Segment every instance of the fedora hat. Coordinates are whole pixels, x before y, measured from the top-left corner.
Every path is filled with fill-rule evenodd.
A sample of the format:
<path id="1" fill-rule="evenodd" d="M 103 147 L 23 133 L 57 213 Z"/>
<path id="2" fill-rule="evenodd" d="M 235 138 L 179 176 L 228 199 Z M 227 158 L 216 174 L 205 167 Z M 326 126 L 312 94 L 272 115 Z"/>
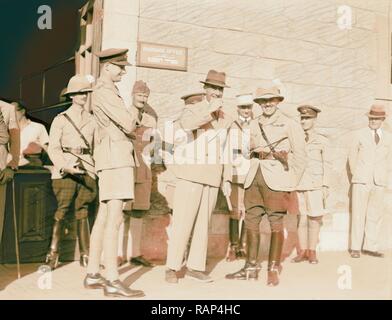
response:
<path id="1" fill-rule="evenodd" d="M 253 95 L 252 93 L 249 93 L 245 94 L 241 94 L 236 96 L 237 104 L 237 106 L 252 106 L 254 102 L 253 99 Z"/>
<path id="2" fill-rule="evenodd" d="M 280 99 L 281 102 L 282 100 L 283 102 L 284 98 L 280 93 L 280 92 L 279 88 L 275 87 L 271 87 L 273 88 L 258 88 L 256 91 L 254 99 L 253 99 L 255 102 L 259 100 L 266 100 L 276 98 Z"/>
<path id="3" fill-rule="evenodd" d="M 385 118 L 387 115 L 385 109 L 386 108 L 382 105 L 377 105 L 375 104 L 371 106 L 370 110 L 366 115 L 370 118 Z"/>
<path id="4" fill-rule="evenodd" d="M 226 76 L 225 72 L 219 72 L 215 70 L 209 70 L 205 81 L 199 81 L 204 84 L 208 84 L 220 87 L 225 87 L 229 88 L 229 86 L 227 86 L 225 82 Z"/>
<path id="5" fill-rule="evenodd" d="M 88 81 L 87 77 L 79 74 L 78 74 L 70 78 L 66 91 L 61 95 L 65 96 L 76 93 L 92 92 L 91 82 Z"/>
<path id="6" fill-rule="evenodd" d="M 303 106 L 299 106 L 297 109 L 299 112 L 301 117 L 313 118 L 317 117 L 318 113 L 322 111 L 318 108 L 314 106 L 308 105 L 301 105 Z"/>

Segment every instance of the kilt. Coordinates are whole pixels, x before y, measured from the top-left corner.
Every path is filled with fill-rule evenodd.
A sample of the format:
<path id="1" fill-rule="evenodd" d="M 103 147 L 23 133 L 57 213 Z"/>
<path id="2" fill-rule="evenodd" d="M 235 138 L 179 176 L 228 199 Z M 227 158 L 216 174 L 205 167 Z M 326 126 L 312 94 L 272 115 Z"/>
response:
<path id="1" fill-rule="evenodd" d="M 134 199 L 134 167 L 121 167 L 123 168 L 105 169 L 98 172 L 99 182 L 98 180 L 99 188 L 99 197 L 100 201 L 116 200 L 129 200 Z"/>
<path id="2" fill-rule="evenodd" d="M 319 190 L 297 191 L 298 197 L 300 215 L 307 215 L 311 217 L 315 217 L 324 216 L 325 212 L 323 197 L 323 193 L 322 189 L 317 189 Z"/>
<path id="3" fill-rule="evenodd" d="M 78 177 L 68 175 L 61 179 L 52 179 L 52 186 L 57 202 L 57 209 L 55 213 L 55 220 L 62 220 L 69 211 L 74 200 L 75 210 L 75 215 L 76 219 L 80 219 L 87 218 L 88 214 L 88 205 L 95 200 L 97 193 L 97 185 L 96 180 L 87 175 Z"/>

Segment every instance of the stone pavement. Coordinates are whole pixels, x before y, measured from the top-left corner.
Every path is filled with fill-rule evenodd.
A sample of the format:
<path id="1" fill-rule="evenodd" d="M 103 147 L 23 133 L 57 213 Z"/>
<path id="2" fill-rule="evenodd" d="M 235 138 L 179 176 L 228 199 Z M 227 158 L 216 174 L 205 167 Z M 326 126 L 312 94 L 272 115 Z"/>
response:
<path id="1" fill-rule="evenodd" d="M 121 279 L 133 288 L 145 290 L 146 295 L 145 299 L 157 300 L 164 299 L 174 300 L 193 299 L 231 299 L 235 300 L 246 299 L 367 299 L 392 299 L 392 252 L 389 252 L 385 258 L 381 259 L 364 256 L 360 259 L 351 259 L 346 252 L 321 252 L 320 257 L 320 262 L 317 266 L 306 263 L 294 264 L 286 260 L 281 277 L 281 283 L 278 287 L 272 288 L 266 286 L 266 265 L 265 261 L 258 281 L 231 281 L 224 279 L 224 274 L 236 271 L 243 265 L 242 260 L 230 263 L 223 260 L 209 260 L 208 267 L 215 282 L 207 284 L 199 283 L 187 278 L 181 279 L 177 285 L 167 284 L 164 280 L 164 265 L 159 265 L 152 269 L 132 266 L 128 264 L 121 268 Z M 51 289 L 40 289 L 37 283 L 42 282 L 42 274 L 37 272 L 39 265 L 35 264 L 22 265 L 22 279 L 16 280 L 16 269 L 14 265 L 0 265 L 0 296 L 0 300 L 13 299 L 81 299 L 85 300 L 106 299 L 101 290 L 85 290 L 82 285 L 84 271 L 76 261 L 62 266 L 53 272 L 51 276 L 52 280 Z"/>

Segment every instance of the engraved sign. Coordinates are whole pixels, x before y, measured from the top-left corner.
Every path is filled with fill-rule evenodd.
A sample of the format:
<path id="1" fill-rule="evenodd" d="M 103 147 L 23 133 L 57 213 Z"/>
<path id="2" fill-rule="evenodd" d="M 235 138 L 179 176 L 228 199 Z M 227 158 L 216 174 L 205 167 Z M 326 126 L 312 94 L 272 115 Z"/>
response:
<path id="1" fill-rule="evenodd" d="M 144 42 L 138 42 L 137 62 L 137 66 L 154 68 L 187 71 L 187 65 L 188 49 L 184 47 L 178 47 L 174 46 L 157 44 Z"/>

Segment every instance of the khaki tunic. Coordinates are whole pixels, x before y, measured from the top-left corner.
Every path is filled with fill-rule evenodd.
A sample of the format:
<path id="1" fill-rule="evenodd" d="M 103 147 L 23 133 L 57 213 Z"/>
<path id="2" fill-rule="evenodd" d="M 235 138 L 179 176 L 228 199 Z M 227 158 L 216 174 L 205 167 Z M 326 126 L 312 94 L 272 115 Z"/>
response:
<path id="1" fill-rule="evenodd" d="M 92 110 L 97 124 L 96 145 L 94 153 L 94 157 L 96 168 L 99 178 L 99 192 L 100 200 L 103 201 L 114 199 L 127 200 L 134 198 L 134 176 L 133 167 L 135 166 L 133 145 L 131 139 L 128 135 L 132 134 L 136 127 L 136 120 L 131 113 L 126 107 L 122 99 L 116 86 L 111 82 L 106 82 L 104 79 L 100 78 L 93 90 L 92 97 Z"/>
<path id="2" fill-rule="evenodd" d="M 314 217 L 321 216 L 326 213 L 325 208 L 325 201 L 323 192 L 321 188 L 329 186 L 329 181 L 331 164 L 330 159 L 330 154 L 328 146 L 328 139 L 321 135 L 313 131 L 309 132 L 309 139 L 306 143 L 307 163 L 305 170 L 297 189 L 300 214 Z"/>
<path id="3" fill-rule="evenodd" d="M 78 110 L 78 106 L 71 106 L 69 109 L 61 113 L 55 117 L 50 128 L 48 154 L 54 166 L 52 173 L 52 179 L 60 179 L 64 177 L 59 171 L 66 166 L 70 166 L 79 161 L 86 171 L 88 175 L 94 179 L 96 179 L 93 156 L 89 154 L 78 154 L 73 151 L 73 154 L 63 151 L 64 148 L 71 148 L 75 149 L 80 148 L 88 148 L 88 147 L 74 127 L 66 118 L 63 114 L 67 114 L 72 120 L 82 133 L 92 149 L 91 152 L 93 152 L 94 146 L 94 137 L 96 129 L 96 124 L 92 115 L 85 111 Z"/>
<path id="4" fill-rule="evenodd" d="M 279 161 L 274 159 L 270 160 L 260 160 L 255 158 L 251 159 L 250 169 L 246 177 L 244 185 L 245 189 L 249 187 L 254 179 L 259 168 L 260 168 L 266 183 L 269 188 L 275 191 L 291 191 L 296 190 L 305 169 L 307 161 L 305 146 L 305 138 L 303 130 L 297 122 L 286 116 L 279 109 L 269 118 L 262 115 L 250 123 L 250 149 L 256 149 L 260 151 L 269 152 L 271 151 L 267 143 L 263 137 L 259 125 L 259 121 L 262 125 L 268 140 L 272 143 L 283 140 L 275 146 L 275 151 L 284 151 L 288 152 L 288 160 L 289 170 L 285 171 L 283 166 Z"/>

